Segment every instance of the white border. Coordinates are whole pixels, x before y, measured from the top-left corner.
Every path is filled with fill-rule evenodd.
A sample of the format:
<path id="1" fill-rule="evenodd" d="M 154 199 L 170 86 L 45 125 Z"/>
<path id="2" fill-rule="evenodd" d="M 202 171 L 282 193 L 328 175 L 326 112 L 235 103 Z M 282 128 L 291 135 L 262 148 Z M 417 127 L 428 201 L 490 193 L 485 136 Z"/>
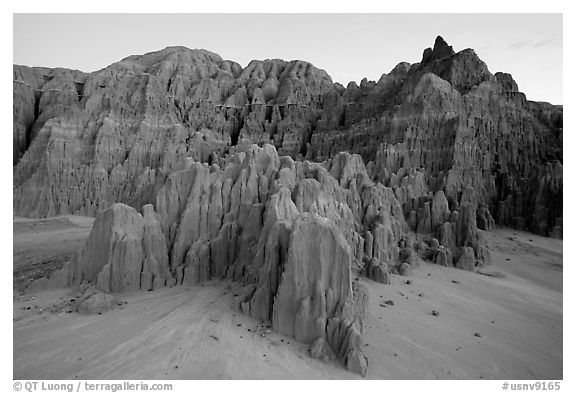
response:
<path id="1" fill-rule="evenodd" d="M 557 12 L 564 13 L 564 86 L 572 86 L 572 90 L 564 87 L 564 107 L 573 109 L 575 84 L 574 41 L 574 14 L 566 1 L 505 1 L 485 0 L 470 5 L 460 1 L 432 1 L 416 0 L 388 3 L 358 0 L 351 2 L 313 2 L 309 0 L 274 1 L 250 0 L 243 1 L 223 0 L 197 3 L 192 1 L 156 2 L 105 0 L 94 2 L 82 2 L 77 0 L 51 1 L 32 0 L 3 4 L 0 23 L 3 59 L 1 72 L 2 94 L 1 117 L 4 121 L 2 151 L 0 157 L 4 160 L 1 171 L 2 197 L 1 244 L 4 258 L 2 280 L 0 285 L 2 308 L 2 338 L 12 338 L 12 314 L 11 255 L 12 230 L 11 226 L 12 194 L 10 187 L 12 183 L 12 173 L 8 168 L 12 146 L 8 138 L 11 133 L 8 123 L 11 116 L 12 89 L 9 77 L 12 73 L 12 12 L 81 12 L 108 12 L 112 13 L 131 12 L 165 13 L 174 12 L 241 12 L 296 12 L 344 12 L 348 13 L 367 12 L 393 13 L 398 12 L 447 12 L 475 13 L 484 12 L 507 13 L 546 13 Z M 287 381 L 269 386 L 270 382 L 256 381 L 211 382 L 195 381 L 174 381 L 178 391 L 202 391 L 206 389 L 232 389 L 236 392 L 253 392 L 257 389 L 266 388 L 281 392 L 295 391 L 328 387 L 337 390 L 375 389 L 391 391 L 407 391 L 480 392 L 501 391 L 501 383 L 497 381 L 361 381 L 362 386 L 353 385 L 351 381 Z M 561 391 L 574 391 L 573 374 L 574 323 L 573 301 L 574 287 L 567 278 L 574 277 L 575 252 L 568 246 L 563 257 L 568 261 L 564 266 L 564 326 L 564 378 Z M 5 339 L 2 357 L 2 391 L 12 391 L 12 340 Z M 571 175 L 576 168 L 572 157 L 569 153 L 565 158 L 564 196 L 574 196 L 574 181 Z M 564 203 L 564 238 L 570 245 L 573 238 L 574 209 L 571 204 Z M 573 115 L 569 109 L 564 116 L 565 127 L 568 131 L 564 135 L 568 153 L 576 146 Z"/>

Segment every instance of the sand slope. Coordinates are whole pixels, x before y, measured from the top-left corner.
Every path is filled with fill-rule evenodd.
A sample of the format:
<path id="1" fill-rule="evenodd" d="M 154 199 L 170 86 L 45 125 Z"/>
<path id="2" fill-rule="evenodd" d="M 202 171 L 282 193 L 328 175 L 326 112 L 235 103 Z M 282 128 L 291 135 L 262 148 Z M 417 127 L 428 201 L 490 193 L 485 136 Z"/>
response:
<path id="1" fill-rule="evenodd" d="M 14 287 L 21 290 L 33 280 L 50 275 L 55 270 L 59 269 L 76 252 L 83 246 L 89 234 L 95 218 L 70 215 L 43 219 L 33 219 L 16 217 L 13 221 L 13 254 L 14 258 L 13 265 Z"/>
<path id="2" fill-rule="evenodd" d="M 394 276 L 390 286 L 364 280 L 370 291 L 370 302 L 365 328 L 365 350 L 370 362 L 367 378 L 410 379 L 460 378 L 551 379 L 562 378 L 562 241 L 539 237 L 528 233 L 502 229 L 487 234 L 494 264 L 483 269 L 484 275 L 424 263 L 409 277 Z M 330 378 L 356 379 L 361 377 L 347 371 L 337 362 L 326 364 L 308 357 L 306 346 L 275 333 L 232 308 L 236 283 L 210 282 L 203 286 L 169 288 L 158 291 L 118 295 L 122 305 L 104 314 L 87 316 L 67 312 L 73 291 L 69 289 L 14 296 L 14 379 L 164 379 L 212 379 L 245 378 L 251 379 Z M 59 243 L 45 231 L 15 231 L 13 244 L 23 246 L 22 237 L 26 236 L 33 249 L 44 242 Z M 394 305 L 380 305 L 391 299 Z"/>
<path id="3" fill-rule="evenodd" d="M 492 277 L 440 266 L 423 264 L 409 279 L 412 284 L 406 285 L 407 278 L 394 277 L 391 287 L 369 282 L 371 299 L 366 352 L 371 361 L 370 377 L 409 379 L 415 378 L 514 379 L 562 379 L 562 241 L 542 238 L 526 233 L 497 230 L 487 235 L 490 241 L 493 264 L 481 270 L 489 273 L 500 272 L 504 277 Z M 387 299 L 394 301 L 394 306 L 379 307 Z M 432 316 L 432 310 L 439 311 L 439 316 Z"/>

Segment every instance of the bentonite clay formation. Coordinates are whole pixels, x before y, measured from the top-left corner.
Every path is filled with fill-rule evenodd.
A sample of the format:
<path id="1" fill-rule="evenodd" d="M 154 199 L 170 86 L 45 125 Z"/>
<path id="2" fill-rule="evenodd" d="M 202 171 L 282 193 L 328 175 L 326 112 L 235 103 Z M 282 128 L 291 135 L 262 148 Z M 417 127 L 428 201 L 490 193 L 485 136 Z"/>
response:
<path id="1" fill-rule="evenodd" d="M 456 53 L 438 36 L 433 49 L 426 49 L 420 64 L 401 63 L 377 82 L 350 83 L 346 88 L 332 81 L 327 73 L 304 61 L 254 60 L 245 69 L 208 51 L 173 47 L 140 56 L 132 56 L 91 74 L 69 70 L 14 66 L 14 210 L 17 215 L 39 217 L 67 214 L 95 215 L 96 211 L 119 201 L 138 208 L 151 202 L 169 174 L 184 167 L 187 159 L 213 164 L 230 152 L 241 151 L 253 143 L 274 145 L 280 154 L 322 162 L 341 151 L 360 154 L 373 178 L 390 187 L 411 183 L 413 188 L 401 197 L 403 203 L 416 204 L 411 200 L 443 191 L 450 204 L 458 204 L 466 187 L 474 187 L 471 202 L 502 224 L 558 237 L 562 234 L 562 107 L 528 100 L 508 73 L 492 74 L 471 48 Z M 419 202 L 413 216 L 420 222 L 426 207 Z"/>
<path id="2" fill-rule="evenodd" d="M 48 285 L 77 285 L 88 282 L 103 292 L 146 290 L 182 284 L 198 284 L 211 279 L 229 279 L 243 284 L 235 306 L 258 320 L 271 321 L 274 330 L 313 346 L 311 354 L 322 359 L 340 357 L 349 369 L 364 374 L 368 363 L 362 351 L 361 335 L 368 293 L 356 277 L 362 273 L 375 281 L 390 283 L 390 272 L 407 275 L 416 263 L 415 252 L 401 205 L 392 189 L 370 179 L 360 156 L 341 153 L 323 163 L 296 161 L 287 156 L 279 157 L 274 146 L 266 144 L 262 147 L 253 145 L 243 152 L 228 156 L 224 165 L 189 162 L 186 168 L 171 174 L 158 192 L 154 206 L 148 203 L 139 211 L 127 205 L 118 203 L 98 213 L 91 233 L 85 246 L 67 265 L 48 280 Z M 459 211 L 450 211 L 444 198 L 433 198 L 446 209 L 435 221 L 441 222 L 440 241 L 433 237 L 422 253 L 430 261 L 471 270 L 489 261 L 476 224 L 476 212 L 470 203 L 463 204 Z"/>
<path id="3" fill-rule="evenodd" d="M 275 330 L 305 343 L 325 343 L 325 350 L 344 360 L 349 369 L 365 374 L 367 362 L 362 352 L 361 339 L 367 292 L 355 278 L 362 269 L 366 258 L 379 260 L 386 270 L 394 269 L 399 257 L 398 242 L 408 229 L 400 206 L 391 189 L 371 181 L 359 156 L 342 153 L 322 164 L 279 157 L 275 148 L 266 144 L 261 148 L 254 145 L 244 152 L 230 155 L 224 167 L 193 162 L 186 168 L 171 174 L 158 192 L 155 205 L 144 205 L 141 213 L 126 204 L 115 204 L 99 213 L 86 245 L 71 262 L 50 278 L 63 286 L 91 282 L 102 292 L 120 292 L 132 290 L 146 290 L 181 284 L 196 284 L 212 279 L 230 279 L 241 283 L 243 288 L 237 299 L 237 308 L 259 320 L 271 321 Z"/>
<path id="4" fill-rule="evenodd" d="M 509 74 L 491 74 L 471 48 L 457 53 L 438 36 L 434 46 L 425 50 L 420 64 L 401 63 L 377 82 L 350 83 L 346 88 L 332 81 L 328 75 L 307 62 L 274 60 L 252 61 L 245 69 L 210 52 L 179 47 L 127 58 L 91 75 L 75 71 L 14 66 L 14 210 L 16 215 L 43 216 L 66 214 L 96 215 L 96 221 L 85 247 L 61 270 L 35 286 L 91 284 L 104 293 L 153 289 L 217 279 L 232 279 L 242 287 L 234 307 L 259 320 L 270 321 L 274 330 L 310 345 L 310 355 L 321 360 L 342 359 L 348 369 L 365 375 L 369 363 L 362 351 L 362 332 L 368 293 L 357 275 L 388 285 L 392 274 L 408 275 L 421 258 L 437 264 L 472 270 L 491 261 L 481 233 L 498 223 L 561 238 L 562 234 L 562 107 L 527 101 Z"/>

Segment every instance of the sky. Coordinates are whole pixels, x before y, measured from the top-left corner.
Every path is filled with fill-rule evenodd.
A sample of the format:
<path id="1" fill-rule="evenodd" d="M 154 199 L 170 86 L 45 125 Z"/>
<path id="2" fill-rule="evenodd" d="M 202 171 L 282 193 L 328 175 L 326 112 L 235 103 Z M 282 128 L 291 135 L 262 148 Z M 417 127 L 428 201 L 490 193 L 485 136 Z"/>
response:
<path id="1" fill-rule="evenodd" d="M 346 85 L 351 81 L 359 82 L 364 77 L 376 81 L 401 61 L 413 63 L 420 61 L 425 48 L 432 46 L 437 35 L 441 35 L 456 51 L 472 47 L 493 73 L 500 71 L 510 73 L 530 100 L 563 104 L 562 82 L 563 42 L 562 14 L 13 14 L 13 63 L 34 66 L 73 68 L 87 72 L 95 71 L 130 55 L 159 50 L 168 46 L 182 46 L 207 49 L 244 67 L 253 59 L 279 58 L 287 60 L 305 60 L 328 72 L 334 81 Z"/>

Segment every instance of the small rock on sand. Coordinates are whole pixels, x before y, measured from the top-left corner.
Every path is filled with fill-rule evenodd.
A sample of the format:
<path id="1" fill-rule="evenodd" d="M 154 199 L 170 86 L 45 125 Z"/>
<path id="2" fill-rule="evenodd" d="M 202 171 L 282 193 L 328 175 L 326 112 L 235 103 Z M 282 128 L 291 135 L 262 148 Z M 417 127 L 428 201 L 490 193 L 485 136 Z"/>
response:
<path id="1" fill-rule="evenodd" d="M 81 314 L 100 314 L 105 311 L 112 309 L 117 302 L 114 296 L 99 291 L 92 294 L 80 302 L 77 307 L 77 312 Z"/>

